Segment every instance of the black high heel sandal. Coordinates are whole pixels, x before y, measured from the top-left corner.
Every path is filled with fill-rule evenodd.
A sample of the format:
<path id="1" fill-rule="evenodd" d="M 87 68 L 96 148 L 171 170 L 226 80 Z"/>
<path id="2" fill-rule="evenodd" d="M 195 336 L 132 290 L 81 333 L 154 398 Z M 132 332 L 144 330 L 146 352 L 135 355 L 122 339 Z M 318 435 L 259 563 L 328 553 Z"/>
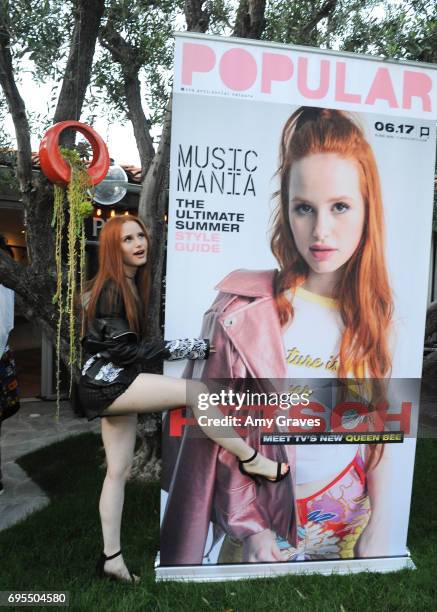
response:
<path id="1" fill-rule="evenodd" d="M 282 462 L 277 462 L 277 471 L 276 478 L 272 479 L 260 474 L 253 474 L 246 471 L 243 464 L 252 462 L 256 458 L 258 454 L 258 450 L 255 450 L 253 455 L 249 459 L 243 460 L 238 460 L 238 464 L 240 472 L 244 475 L 249 477 L 257 483 L 259 478 L 265 480 L 268 482 L 273 483 L 277 483 L 284 479 L 288 475 L 290 471 L 290 467 L 288 465 L 288 470 L 282 474 Z"/>
<path id="2" fill-rule="evenodd" d="M 121 550 L 111 556 L 107 556 L 102 552 L 96 564 L 96 571 L 99 577 L 121 582 L 136 584 L 140 579 L 136 580 L 134 574 L 128 569 L 130 580 L 128 580 L 116 574 L 105 571 L 104 566 L 105 562 L 113 559 L 121 555 L 122 551 Z"/>

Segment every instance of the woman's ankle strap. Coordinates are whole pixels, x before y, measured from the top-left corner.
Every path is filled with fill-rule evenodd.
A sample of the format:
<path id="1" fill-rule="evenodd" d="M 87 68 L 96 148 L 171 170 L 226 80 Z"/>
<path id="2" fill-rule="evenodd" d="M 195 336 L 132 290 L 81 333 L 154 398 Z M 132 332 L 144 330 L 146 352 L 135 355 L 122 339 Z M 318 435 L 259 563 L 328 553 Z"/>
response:
<path id="1" fill-rule="evenodd" d="M 105 561 L 111 560 L 121 555 L 122 551 L 120 549 L 118 552 L 110 556 L 106 556 L 103 552 L 102 555 L 104 557 Z"/>
<path id="2" fill-rule="evenodd" d="M 256 450 L 254 450 L 254 454 L 249 458 L 245 460 L 244 460 L 239 461 L 244 464 L 244 463 L 248 463 L 254 460 L 256 457 L 258 453 L 258 451 Z"/>

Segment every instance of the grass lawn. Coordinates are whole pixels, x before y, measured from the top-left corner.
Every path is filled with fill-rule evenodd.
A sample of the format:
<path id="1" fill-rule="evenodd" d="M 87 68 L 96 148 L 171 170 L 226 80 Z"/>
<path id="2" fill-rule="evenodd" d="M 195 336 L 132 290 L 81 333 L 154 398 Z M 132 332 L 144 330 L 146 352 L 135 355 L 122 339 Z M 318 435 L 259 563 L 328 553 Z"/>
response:
<path id="1" fill-rule="evenodd" d="M 97 509 L 103 471 L 98 468 L 103 458 L 99 436 L 85 434 L 47 447 L 20 459 L 20 464 L 47 493 L 52 500 L 48 507 L 32 514 L 28 519 L 0 533 L 0 590 L 65 590 L 70 592 L 70 609 L 88 611 L 99 610 L 123 612 L 140 610 L 250 612 L 260 610 L 283 611 L 287 610 L 344 612 L 413 610 L 417 612 L 437 610 L 437 440 L 420 440 L 418 446 L 409 537 L 409 546 L 418 570 L 384 574 L 365 574 L 345 576 L 293 576 L 281 578 L 209 584 L 154 583 L 152 570 L 154 558 L 159 546 L 159 485 L 129 484 L 127 488 L 123 529 L 123 548 L 130 567 L 144 576 L 138 587 L 94 579 L 94 564 L 100 552 L 101 540 Z"/>

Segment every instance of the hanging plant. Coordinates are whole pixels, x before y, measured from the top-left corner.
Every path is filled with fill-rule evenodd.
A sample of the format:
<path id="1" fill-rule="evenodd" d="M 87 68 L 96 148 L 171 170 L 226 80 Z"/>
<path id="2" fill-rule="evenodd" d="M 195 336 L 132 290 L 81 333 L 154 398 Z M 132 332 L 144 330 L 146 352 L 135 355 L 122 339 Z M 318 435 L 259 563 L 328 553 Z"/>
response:
<path id="1" fill-rule="evenodd" d="M 55 230 L 55 252 L 57 284 L 53 302 L 58 308 L 58 318 L 56 332 L 56 416 L 59 417 L 61 349 L 62 325 L 66 323 L 69 336 L 69 350 L 68 363 L 70 371 L 70 395 L 73 382 L 73 371 L 76 366 L 80 367 L 82 355 L 77 350 L 76 317 L 77 311 L 76 304 L 77 284 L 82 295 L 83 291 L 85 260 L 85 234 L 84 219 L 92 214 L 93 208 L 87 192 L 90 187 L 99 183 L 105 178 L 109 168 L 109 154 L 105 142 L 90 126 L 78 121 L 68 120 L 57 123 L 46 131 L 39 148 L 39 158 L 41 170 L 54 185 L 54 203 L 52 225 Z M 59 142 L 62 131 L 72 129 L 83 134 L 91 146 L 93 153 L 91 163 L 86 167 L 77 151 L 60 147 Z M 67 261 L 66 272 L 61 260 L 67 251 Z M 63 245 L 66 236 L 67 246 Z"/>
<path id="2" fill-rule="evenodd" d="M 71 168 L 71 178 L 66 188 L 58 185 L 54 185 L 54 212 L 51 226 L 55 229 L 55 255 L 57 278 L 57 289 L 52 302 L 58 306 L 58 312 L 56 347 L 56 375 L 57 419 L 59 415 L 60 383 L 60 352 L 62 324 L 65 319 L 68 326 L 69 336 L 69 355 L 68 362 L 70 370 L 69 385 L 69 393 L 71 393 L 73 378 L 73 370 L 75 366 L 80 367 L 81 359 L 81 348 L 78 354 L 77 348 L 76 321 L 77 311 L 76 304 L 77 286 L 79 282 L 79 293 L 83 293 L 86 241 L 84 219 L 92 214 L 93 207 L 87 193 L 91 183 L 87 170 L 77 151 L 68 149 L 61 149 L 62 156 L 67 161 Z M 67 250 L 67 258 L 66 275 L 62 263 L 62 253 Z M 67 249 L 63 245 L 65 234 L 67 238 Z M 65 228 L 67 216 L 69 226 Z M 67 207 L 68 215 L 64 214 Z M 63 289 L 65 281 L 65 295 Z"/>
<path id="3" fill-rule="evenodd" d="M 100 136 L 91 127 L 77 121 L 69 120 L 60 122 L 48 129 L 40 145 L 39 154 L 41 170 L 54 185 L 54 208 L 52 226 L 55 230 L 55 255 L 57 278 L 57 288 L 52 302 L 58 306 L 58 315 L 56 339 L 56 376 L 57 416 L 59 418 L 60 380 L 60 363 L 62 327 L 64 322 L 68 325 L 69 335 L 69 356 L 68 363 L 70 371 L 69 393 L 71 394 L 73 379 L 73 370 L 76 365 L 80 367 L 81 359 L 81 349 L 77 352 L 76 321 L 77 310 L 76 305 L 77 284 L 79 281 L 79 292 L 83 293 L 86 242 L 84 224 L 84 219 L 92 214 L 93 208 L 87 192 L 90 187 L 99 183 L 106 177 L 110 163 L 109 155 L 106 145 Z M 74 150 L 60 148 L 59 143 L 61 133 L 67 129 L 73 129 L 83 134 L 92 147 L 93 155 L 90 164 L 86 167 L 78 152 Z M 67 264 L 65 274 L 61 258 L 67 250 Z M 64 236 L 67 236 L 67 248 L 64 247 Z"/>

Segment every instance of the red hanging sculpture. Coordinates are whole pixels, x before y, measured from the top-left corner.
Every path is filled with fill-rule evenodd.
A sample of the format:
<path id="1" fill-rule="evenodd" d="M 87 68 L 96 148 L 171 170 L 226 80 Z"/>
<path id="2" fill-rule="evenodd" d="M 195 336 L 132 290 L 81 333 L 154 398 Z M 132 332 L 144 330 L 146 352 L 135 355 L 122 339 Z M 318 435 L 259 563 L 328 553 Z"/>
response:
<path id="1" fill-rule="evenodd" d="M 66 185 L 70 181 L 71 175 L 71 168 L 62 155 L 59 148 L 59 138 L 61 133 L 68 128 L 72 128 L 84 135 L 92 146 L 93 156 L 91 163 L 87 169 L 92 185 L 96 185 L 102 181 L 108 173 L 110 162 L 108 150 L 105 143 L 98 133 L 89 126 L 77 121 L 69 120 L 57 123 L 47 130 L 44 137 L 41 142 L 39 152 L 39 157 L 41 169 L 45 176 L 53 183 L 62 185 Z"/>

